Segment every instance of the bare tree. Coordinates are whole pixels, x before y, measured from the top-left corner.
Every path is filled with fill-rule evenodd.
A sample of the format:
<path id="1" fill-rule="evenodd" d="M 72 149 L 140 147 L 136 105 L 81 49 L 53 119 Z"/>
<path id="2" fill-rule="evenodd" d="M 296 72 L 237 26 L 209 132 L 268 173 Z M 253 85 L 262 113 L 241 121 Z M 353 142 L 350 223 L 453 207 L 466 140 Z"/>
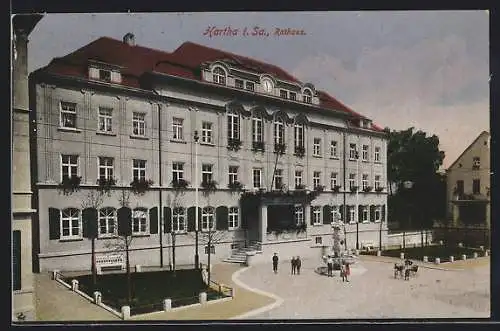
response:
<path id="1" fill-rule="evenodd" d="M 202 231 L 199 237 L 200 242 L 204 245 L 208 247 L 208 259 L 207 264 L 208 280 L 208 284 L 210 284 L 211 276 L 211 270 L 210 265 L 212 252 L 211 247 L 216 245 L 224 240 L 226 236 L 227 232 L 223 231 L 213 230 L 211 226 L 209 226 L 207 231 Z M 215 215 L 215 209 L 214 212 Z M 213 207 L 208 207 L 211 208 Z"/>

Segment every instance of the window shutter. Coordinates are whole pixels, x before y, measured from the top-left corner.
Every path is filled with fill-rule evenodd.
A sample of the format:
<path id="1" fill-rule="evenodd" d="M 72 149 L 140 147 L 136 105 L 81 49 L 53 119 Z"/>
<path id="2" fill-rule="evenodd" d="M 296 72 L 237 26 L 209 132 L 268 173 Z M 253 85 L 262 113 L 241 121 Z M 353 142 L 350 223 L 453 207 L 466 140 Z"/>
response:
<path id="1" fill-rule="evenodd" d="M 382 211 L 381 222 L 385 222 L 385 218 L 386 206 L 384 205 L 382 205 Z"/>
<path id="2" fill-rule="evenodd" d="M 83 233 L 83 237 L 86 238 L 93 239 L 91 238 L 96 238 L 98 234 L 98 212 L 96 208 L 86 208 L 82 211 Z"/>
<path id="3" fill-rule="evenodd" d="M 60 219 L 61 215 L 60 214 L 60 210 L 55 208 L 49 208 L 49 239 L 52 240 L 56 240 L 60 238 Z"/>
<path id="4" fill-rule="evenodd" d="M 21 290 L 21 231 L 15 230 L 17 231 L 13 231 L 12 244 L 13 248 L 12 267 L 13 290 Z"/>
<path id="5" fill-rule="evenodd" d="M 362 222 L 362 213 L 363 207 L 362 205 L 358 205 L 358 222 Z"/>
<path id="6" fill-rule="evenodd" d="M 196 207 L 189 207 L 187 213 L 188 232 L 194 232 L 195 230 L 195 212 Z"/>
<path id="7" fill-rule="evenodd" d="M 169 207 L 164 207 L 164 233 L 168 233 L 172 232 L 172 209 Z"/>
<path id="8" fill-rule="evenodd" d="M 154 207 L 149 210 L 150 226 L 150 234 L 157 234 L 158 232 L 158 207 Z"/>
<path id="9" fill-rule="evenodd" d="M 124 207 L 120 207 L 117 212 L 118 222 L 118 234 L 121 236 L 130 236 L 132 233 L 132 212 L 130 208 Z"/>
<path id="10" fill-rule="evenodd" d="M 375 205 L 371 205 L 370 208 L 370 221 L 373 222 L 375 221 Z"/>
<path id="11" fill-rule="evenodd" d="M 347 222 L 351 222 L 353 221 L 351 217 L 351 211 L 350 213 L 352 206 L 350 205 L 346 205 L 346 214 Z"/>
<path id="12" fill-rule="evenodd" d="M 346 220 L 344 218 L 344 211 L 345 205 L 339 205 L 340 219 L 343 223 L 346 223 Z"/>
<path id="13" fill-rule="evenodd" d="M 323 224 L 330 224 L 332 221 L 331 206 L 327 205 L 326 204 L 323 208 Z"/>
<path id="14" fill-rule="evenodd" d="M 216 208 L 216 223 L 215 225 L 217 230 L 227 230 L 228 228 L 228 208 L 225 206 L 220 206 Z"/>
<path id="15" fill-rule="evenodd" d="M 314 215 L 313 208 L 314 210 L 313 206 L 310 206 L 310 225 L 313 225 L 314 223 L 314 217 L 313 217 Z"/>

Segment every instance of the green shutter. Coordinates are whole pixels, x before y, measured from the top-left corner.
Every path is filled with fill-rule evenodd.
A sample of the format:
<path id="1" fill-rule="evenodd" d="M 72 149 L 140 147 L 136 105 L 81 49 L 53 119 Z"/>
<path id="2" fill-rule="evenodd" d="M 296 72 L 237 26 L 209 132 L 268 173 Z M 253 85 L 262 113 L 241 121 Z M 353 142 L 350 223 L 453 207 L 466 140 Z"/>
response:
<path id="1" fill-rule="evenodd" d="M 60 210 L 55 208 L 49 208 L 49 239 L 52 240 L 56 240 L 60 238 L 60 219 L 61 215 L 60 214 Z"/>
<path id="2" fill-rule="evenodd" d="M 323 224 L 329 224 L 333 221 L 332 220 L 331 206 L 327 205 L 326 204 L 323 208 Z"/>
<path id="3" fill-rule="evenodd" d="M 158 207 L 154 207 L 149 210 L 150 226 L 150 234 L 157 234 L 158 232 Z"/>
<path id="4" fill-rule="evenodd" d="M 12 266 L 12 270 L 13 290 L 21 290 L 21 231 L 17 230 L 13 232 L 12 243 L 13 249 Z"/>
<path id="5" fill-rule="evenodd" d="M 132 233 L 132 212 L 130 208 L 124 207 L 120 207 L 117 212 L 118 220 L 118 234 L 121 236 L 130 236 Z"/>
<path id="6" fill-rule="evenodd" d="M 195 230 L 195 213 L 196 207 L 189 207 L 187 211 L 187 216 L 188 232 L 194 232 Z"/>
<path id="7" fill-rule="evenodd" d="M 376 209 L 375 205 L 370 205 L 370 221 L 373 222 L 375 221 L 375 207 Z"/>
<path id="8" fill-rule="evenodd" d="M 350 211 L 353 206 L 349 205 L 346 205 L 346 214 L 347 222 L 351 222 L 353 221 L 351 217 L 351 213 Z"/>
<path id="9" fill-rule="evenodd" d="M 358 205 L 358 222 L 362 222 L 362 213 L 363 207 L 362 205 Z"/>
<path id="10" fill-rule="evenodd" d="M 385 222 L 385 220 L 386 206 L 384 205 L 382 205 L 382 212 L 381 221 L 384 222 Z"/>
<path id="11" fill-rule="evenodd" d="M 172 232 L 172 209 L 169 207 L 164 207 L 164 233 L 168 233 Z"/>
<path id="12" fill-rule="evenodd" d="M 90 238 L 88 239 L 96 238 L 98 234 L 98 213 L 97 209 L 93 208 L 87 208 L 82 211 L 83 235 L 84 238 Z"/>
<path id="13" fill-rule="evenodd" d="M 228 208 L 225 206 L 220 206 L 216 208 L 216 229 L 219 230 L 227 230 L 228 228 Z"/>
<path id="14" fill-rule="evenodd" d="M 313 211 L 313 206 L 310 206 L 310 216 L 309 214 L 310 220 L 310 225 L 313 225 L 314 224 L 313 215 L 314 214 Z"/>
<path id="15" fill-rule="evenodd" d="M 344 211 L 345 205 L 339 205 L 340 219 L 343 222 L 341 223 L 346 223 L 346 219 L 344 219 L 344 215 L 345 213 Z"/>

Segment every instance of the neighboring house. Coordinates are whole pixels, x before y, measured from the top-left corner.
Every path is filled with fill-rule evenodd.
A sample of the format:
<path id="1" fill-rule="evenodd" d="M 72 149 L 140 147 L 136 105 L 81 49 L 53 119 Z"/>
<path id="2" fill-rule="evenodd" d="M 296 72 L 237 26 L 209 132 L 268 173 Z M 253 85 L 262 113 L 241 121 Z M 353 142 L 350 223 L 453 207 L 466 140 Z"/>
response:
<path id="1" fill-rule="evenodd" d="M 42 17 L 42 15 L 14 15 L 12 19 L 13 30 L 12 51 L 12 80 L 13 84 L 12 99 L 12 167 L 11 171 L 12 177 L 12 224 L 12 264 L 13 320 L 35 320 L 33 272 L 32 263 L 32 219 L 35 211 L 32 207 L 29 138 L 29 124 L 30 116 L 28 82 L 28 46 L 28 36 Z"/>
<path id="2" fill-rule="evenodd" d="M 378 243 L 380 233 L 385 236 L 387 139 L 383 131 L 369 119 L 351 110 L 324 91 L 317 90 L 313 84 L 301 82 L 277 66 L 227 52 L 188 42 L 169 53 L 136 45 L 133 34 L 126 34 L 123 41 L 102 37 L 68 55 L 57 58 L 31 75 L 32 106 L 36 113 L 33 143 L 36 203 L 38 210 L 38 257 L 40 270 L 61 269 L 65 270 L 90 269 L 90 242 L 85 236 L 81 205 L 90 191 L 96 191 L 98 181 L 114 180 L 114 186 L 97 209 L 99 228 L 96 250 L 98 255 L 106 254 L 117 233 L 117 208 L 130 208 L 132 213 L 131 263 L 145 265 L 171 264 L 174 240 L 176 264 L 194 263 L 196 204 L 195 189 L 203 183 L 216 183 L 216 191 L 207 197 L 199 193 L 199 229 L 202 237 L 210 228 L 224 235 L 211 247 L 212 261 L 227 258 L 232 249 L 254 243 L 261 247 L 264 256 L 279 250 L 284 256 L 317 254 L 322 245 L 331 245 L 331 219 L 338 214 L 346 223 L 348 247 L 354 247 L 358 227 L 358 240 Z M 144 195 L 131 194 L 127 205 L 121 201 L 122 193 L 129 192 L 132 180 L 151 182 Z M 58 193 L 58 184 L 78 177 L 80 190 L 66 195 Z M 207 261 L 208 245 L 200 243 L 200 262 Z M 177 196 L 174 187 L 183 179 L 189 185 Z M 240 185 L 255 196 L 234 191 Z M 319 193 L 311 202 L 307 198 L 314 189 Z M 195 130 L 199 137 L 196 157 Z M 274 196 L 258 193 L 278 191 Z M 291 229 L 280 234 L 279 227 Z"/>
<path id="3" fill-rule="evenodd" d="M 447 199 L 449 218 L 452 222 L 451 226 L 475 226 L 490 227 L 490 161 L 490 134 L 484 130 L 465 150 L 447 170 Z"/>

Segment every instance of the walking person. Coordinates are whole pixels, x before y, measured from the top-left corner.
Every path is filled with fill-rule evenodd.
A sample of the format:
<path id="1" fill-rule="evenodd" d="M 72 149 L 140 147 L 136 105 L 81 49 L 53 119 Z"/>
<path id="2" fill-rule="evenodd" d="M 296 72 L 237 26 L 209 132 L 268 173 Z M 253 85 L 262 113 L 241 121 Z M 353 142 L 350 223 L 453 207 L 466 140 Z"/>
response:
<path id="1" fill-rule="evenodd" d="M 333 277 L 333 260 L 331 256 L 330 255 L 327 259 L 327 276 L 329 277 Z"/>
<path id="2" fill-rule="evenodd" d="M 272 256 L 273 270 L 275 274 L 278 272 L 278 265 L 279 259 L 277 253 L 274 253 L 273 258 Z"/>
<path id="3" fill-rule="evenodd" d="M 291 273 L 292 275 L 296 273 L 296 260 L 294 255 L 291 260 Z"/>
<path id="4" fill-rule="evenodd" d="M 300 256 L 297 256 L 296 261 L 295 259 L 296 263 L 296 268 L 297 274 L 301 275 L 300 274 L 301 262 Z"/>
<path id="5" fill-rule="evenodd" d="M 345 276 L 346 282 L 349 282 L 348 278 L 350 275 L 350 264 L 348 263 L 346 263 L 345 268 Z"/>
<path id="6" fill-rule="evenodd" d="M 340 274 L 342 278 L 342 282 L 344 282 L 346 279 L 346 268 L 344 264 L 345 263 L 342 263 L 340 269 Z"/>

